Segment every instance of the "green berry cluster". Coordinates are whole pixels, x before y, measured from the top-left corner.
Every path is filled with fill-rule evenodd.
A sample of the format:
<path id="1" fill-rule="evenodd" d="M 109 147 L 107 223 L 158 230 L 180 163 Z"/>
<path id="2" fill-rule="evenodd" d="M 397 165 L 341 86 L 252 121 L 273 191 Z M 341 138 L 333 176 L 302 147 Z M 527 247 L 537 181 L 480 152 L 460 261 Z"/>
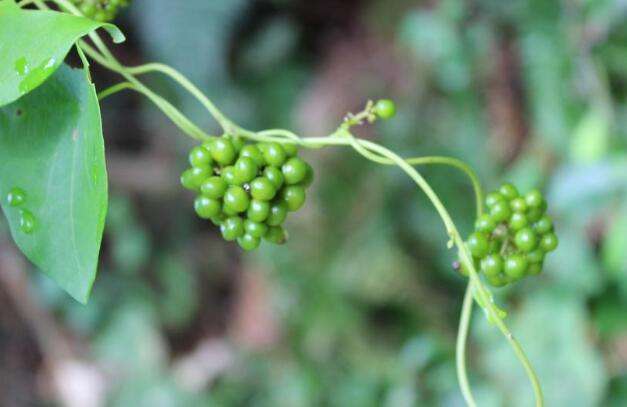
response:
<path id="1" fill-rule="evenodd" d="M 474 265 L 486 278 L 491 285 L 499 287 L 515 282 L 529 275 L 537 275 L 542 271 L 543 263 L 546 254 L 556 249 L 558 245 L 558 239 L 553 230 L 553 222 L 550 216 L 546 214 L 547 204 L 541 192 L 537 190 L 532 190 L 522 196 L 513 184 L 505 183 L 499 189 L 488 194 L 484 202 L 489 212 L 476 219 L 475 230 L 467 239 L 466 244 L 473 257 Z M 467 274 L 462 266 L 460 272 Z"/>
<path id="2" fill-rule="evenodd" d="M 220 228 L 223 238 L 228 241 L 236 241 L 245 250 L 252 250 L 258 247 L 262 238 L 272 243 L 281 244 L 286 241 L 287 235 L 282 225 L 288 214 L 301 208 L 305 202 L 307 188 L 313 180 L 313 168 L 297 155 L 297 147 L 293 144 L 263 143 L 246 143 L 238 137 L 226 135 L 211 140 L 193 148 L 188 155 L 191 168 L 185 170 L 181 176 L 181 182 L 184 187 L 199 193 L 194 204 L 195 210 L 199 217 L 210 220 Z"/>
<path id="3" fill-rule="evenodd" d="M 120 8 L 127 7 L 131 0 L 71 0 L 73 4 L 77 6 L 84 16 L 97 21 L 107 22 L 113 20 L 116 16 Z"/>

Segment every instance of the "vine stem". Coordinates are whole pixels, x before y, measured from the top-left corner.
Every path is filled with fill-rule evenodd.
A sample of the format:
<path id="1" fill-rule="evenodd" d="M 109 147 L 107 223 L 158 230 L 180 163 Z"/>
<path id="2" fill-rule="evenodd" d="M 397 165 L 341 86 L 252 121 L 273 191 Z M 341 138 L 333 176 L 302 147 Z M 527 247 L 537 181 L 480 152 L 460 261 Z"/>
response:
<path id="1" fill-rule="evenodd" d="M 396 165 L 406 173 L 426 195 L 438 213 L 443 222 L 451 243 L 456 246 L 460 260 L 469 272 L 469 282 L 464 299 L 457 344 L 458 356 L 457 363 L 460 386 L 465 399 L 470 406 L 476 405 L 470 391 L 465 368 L 465 346 L 472 307 L 473 298 L 484 308 L 490 321 L 495 324 L 508 341 L 524 368 L 531 382 L 538 407 L 543 406 L 543 396 L 537 377 L 521 347 L 503 321 L 489 291 L 482 283 L 475 268 L 471 257 L 452 219 L 444 205 L 428 183 L 412 165 L 427 164 L 443 164 L 458 168 L 468 174 L 475 190 L 478 214 L 482 211 L 482 204 L 480 184 L 473 171 L 464 163 L 456 159 L 445 157 L 421 157 L 405 160 L 390 150 L 373 142 L 356 138 L 348 131 L 352 125 L 361 124 L 362 120 L 372 121 L 371 101 L 361 113 L 348 116 L 344 123 L 330 136 L 314 138 L 301 138 L 289 130 L 277 129 L 255 132 L 242 128 L 230 120 L 212 103 L 208 97 L 179 72 L 164 64 L 154 63 L 133 67 L 124 67 L 112 54 L 95 31 L 88 35 L 98 50 L 83 41 L 79 41 L 79 47 L 90 57 L 98 63 L 124 77 L 126 81 L 107 89 L 100 94 L 101 99 L 124 89 L 133 89 L 143 94 L 170 118 L 184 133 L 198 140 L 206 140 L 210 137 L 169 102 L 143 84 L 134 76 L 151 72 L 159 72 L 168 76 L 178 83 L 200 102 L 222 127 L 225 132 L 258 141 L 272 141 L 297 144 L 310 148 L 318 148 L 331 145 L 351 146 L 361 155 L 374 162 L 387 165 Z M 62 9 L 76 15 L 81 15 L 80 11 L 68 0 L 52 0 Z M 32 0 L 40 8 L 48 8 L 42 0 Z"/>

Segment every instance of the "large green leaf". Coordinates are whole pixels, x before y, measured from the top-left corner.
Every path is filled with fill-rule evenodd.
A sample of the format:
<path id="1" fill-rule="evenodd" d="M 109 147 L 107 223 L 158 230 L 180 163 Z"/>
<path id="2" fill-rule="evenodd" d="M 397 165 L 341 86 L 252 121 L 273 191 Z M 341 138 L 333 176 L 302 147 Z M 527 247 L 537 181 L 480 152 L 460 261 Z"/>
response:
<path id="1" fill-rule="evenodd" d="M 14 240 L 27 257 L 79 301 L 86 302 L 95 276 L 107 205 L 107 182 L 100 112 L 95 89 L 84 70 L 74 70 L 63 64 L 56 73 L 42 86 L 10 105 L 0 108 L 0 193 L 2 209 L 8 219 Z M 23 202 L 14 198 L 23 193 Z"/>
<path id="2" fill-rule="evenodd" d="M 52 11 L 27 10 L 21 9 L 11 0 L 0 1 L 0 106 L 10 103 L 43 83 L 60 65 L 73 44 L 81 37 L 102 26 L 108 29 L 117 43 L 123 41 L 124 37 L 115 26 L 68 14 Z"/>

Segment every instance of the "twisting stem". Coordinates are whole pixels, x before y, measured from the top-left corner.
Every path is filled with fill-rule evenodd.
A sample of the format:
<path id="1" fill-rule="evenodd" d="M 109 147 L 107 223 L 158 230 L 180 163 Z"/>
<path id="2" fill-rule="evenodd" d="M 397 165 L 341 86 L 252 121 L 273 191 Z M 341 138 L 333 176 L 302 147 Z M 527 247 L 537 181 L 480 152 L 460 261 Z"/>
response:
<path id="1" fill-rule="evenodd" d="M 210 137 L 169 102 L 143 84 L 134 76 L 151 72 L 159 72 L 168 76 L 178 83 L 200 102 L 220 125 L 225 132 L 258 141 L 275 141 L 281 143 L 297 144 L 309 148 L 318 148 L 326 146 L 351 146 L 360 154 L 371 161 L 386 165 L 396 165 L 408 175 L 428 197 L 441 218 L 452 243 L 457 247 L 459 258 L 469 272 L 469 281 L 463 305 L 457 344 L 457 354 L 458 377 L 461 389 L 467 403 L 472 406 L 476 405 L 470 391 L 465 368 L 465 346 L 472 307 L 473 296 L 487 313 L 489 320 L 496 324 L 500 331 L 507 339 L 524 368 L 532 384 L 536 400 L 536 406 L 543 406 L 542 393 L 536 375 L 520 346 L 508 329 L 492 300 L 490 292 L 483 284 L 476 271 L 471 257 L 450 215 L 427 181 L 414 169 L 412 165 L 433 164 L 447 165 L 460 169 L 468 175 L 473 185 L 478 215 L 482 213 L 482 194 L 480 184 L 475 174 L 465 163 L 450 157 L 419 157 L 406 160 L 389 150 L 373 142 L 354 138 L 350 131 L 351 126 L 359 124 L 363 121 L 373 121 L 371 101 L 363 111 L 353 115 L 349 115 L 336 132 L 327 137 L 301 138 L 289 130 L 274 129 L 257 132 L 247 130 L 237 125 L 224 115 L 201 91 L 179 72 L 168 66 L 157 63 L 153 63 L 135 67 L 124 67 L 112 54 L 96 32 L 91 32 L 89 36 L 96 48 L 83 41 L 78 42 L 81 49 L 96 62 L 124 77 L 126 81 L 105 90 L 99 95 L 101 99 L 124 89 L 133 89 L 143 94 L 154 103 L 186 134 L 198 140 L 206 140 Z M 80 11 L 68 0 L 53 0 L 62 9 L 81 16 Z M 40 8 L 48 8 L 41 0 L 32 0 Z"/>

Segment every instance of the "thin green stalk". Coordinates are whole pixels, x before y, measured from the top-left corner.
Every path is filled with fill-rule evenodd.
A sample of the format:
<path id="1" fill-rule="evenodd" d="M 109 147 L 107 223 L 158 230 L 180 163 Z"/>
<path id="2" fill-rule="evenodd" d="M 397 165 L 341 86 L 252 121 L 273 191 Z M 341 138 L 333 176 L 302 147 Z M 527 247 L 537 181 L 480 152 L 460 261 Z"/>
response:
<path id="1" fill-rule="evenodd" d="M 135 90 L 135 88 L 133 84 L 129 82 L 120 82 L 120 83 L 113 85 L 110 87 L 98 93 L 98 99 L 101 100 L 105 99 L 107 97 L 127 89 Z"/>

